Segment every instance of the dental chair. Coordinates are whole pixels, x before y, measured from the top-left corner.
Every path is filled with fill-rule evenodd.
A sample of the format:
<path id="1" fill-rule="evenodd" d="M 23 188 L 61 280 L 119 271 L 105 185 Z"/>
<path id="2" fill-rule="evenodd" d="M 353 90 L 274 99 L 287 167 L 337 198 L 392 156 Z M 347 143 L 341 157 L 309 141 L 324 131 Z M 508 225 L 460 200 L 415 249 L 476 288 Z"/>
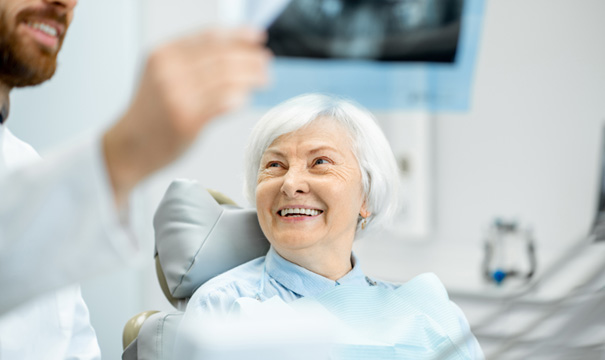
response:
<path id="1" fill-rule="evenodd" d="M 204 190 L 197 181 L 180 179 L 172 182 L 166 192 L 154 216 L 156 273 L 161 287 L 167 299 L 174 306 L 174 310 L 169 312 L 145 311 L 131 318 L 125 325 L 123 335 L 123 360 L 160 360 L 171 359 L 176 333 L 188 301 L 196 289 L 210 279 L 245 262 L 266 254 L 270 247 L 259 226 L 255 209 L 246 209 L 239 207 L 229 198 L 217 192 Z"/>

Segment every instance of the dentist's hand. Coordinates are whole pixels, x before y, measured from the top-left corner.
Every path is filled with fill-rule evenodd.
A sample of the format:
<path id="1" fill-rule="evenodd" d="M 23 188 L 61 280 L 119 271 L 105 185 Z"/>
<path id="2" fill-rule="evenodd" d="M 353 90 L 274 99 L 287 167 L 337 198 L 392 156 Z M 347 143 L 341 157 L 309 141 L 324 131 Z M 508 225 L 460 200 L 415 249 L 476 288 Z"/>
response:
<path id="1" fill-rule="evenodd" d="M 117 204 L 122 203 L 132 188 L 145 177 L 176 159 L 194 140 L 201 129 L 214 117 L 239 107 L 246 102 L 252 90 L 266 84 L 268 80 L 268 66 L 271 56 L 264 46 L 266 34 L 250 29 L 208 31 L 170 43 L 156 50 L 148 59 L 138 91 L 130 107 L 122 118 L 104 135 L 103 142 L 105 157 Z"/>

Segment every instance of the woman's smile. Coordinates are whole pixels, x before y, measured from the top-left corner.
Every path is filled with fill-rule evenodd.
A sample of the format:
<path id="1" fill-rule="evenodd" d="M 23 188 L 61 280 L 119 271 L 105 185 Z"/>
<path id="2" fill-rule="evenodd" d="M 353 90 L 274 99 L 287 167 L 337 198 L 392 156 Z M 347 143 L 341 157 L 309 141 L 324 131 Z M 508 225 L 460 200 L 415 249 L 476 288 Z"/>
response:
<path id="1" fill-rule="evenodd" d="M 323 210 L 301 206 L 293 205 L 295 206 L 290 206 L 284 207 L 277 211 L 276 214 L 278 221 L 283 222 L 287 224 L 296 225 L 316 220 L 323 214 Z"/>

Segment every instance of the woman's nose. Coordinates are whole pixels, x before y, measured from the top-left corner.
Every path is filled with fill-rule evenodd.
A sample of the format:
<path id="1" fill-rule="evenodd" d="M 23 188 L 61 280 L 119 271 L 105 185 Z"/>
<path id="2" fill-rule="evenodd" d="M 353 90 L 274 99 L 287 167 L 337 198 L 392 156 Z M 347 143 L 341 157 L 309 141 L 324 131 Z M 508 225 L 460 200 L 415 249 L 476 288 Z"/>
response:
<path id="1" fill-rule="evenodd" d="M 309 192 L 309 185 L 306 172 L 290 168 L 286 174 L 284 175 L 284 179 L 281 190 L 287 197 L 293 198 L 298 196 Z"/>

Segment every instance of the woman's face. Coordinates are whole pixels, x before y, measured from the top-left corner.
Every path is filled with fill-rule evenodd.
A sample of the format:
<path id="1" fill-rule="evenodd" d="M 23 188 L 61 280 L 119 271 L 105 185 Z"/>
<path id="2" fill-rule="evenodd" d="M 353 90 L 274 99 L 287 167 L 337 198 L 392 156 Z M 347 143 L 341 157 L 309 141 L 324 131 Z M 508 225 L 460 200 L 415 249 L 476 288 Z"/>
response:
<path id="1" fill-rule="evenodd" d="M 347 132 L 340 124 L 325 118 L 319 118 L 304 128 L 277 138 L 267 149 L 261 159 L 256 195 L 257 208 L 260 225 L 265 235 L 280 254 L 296 251 L 350 251 L 354 237 L 359 214 L 366 216 L 359 165 L 352 151 Z"/>

